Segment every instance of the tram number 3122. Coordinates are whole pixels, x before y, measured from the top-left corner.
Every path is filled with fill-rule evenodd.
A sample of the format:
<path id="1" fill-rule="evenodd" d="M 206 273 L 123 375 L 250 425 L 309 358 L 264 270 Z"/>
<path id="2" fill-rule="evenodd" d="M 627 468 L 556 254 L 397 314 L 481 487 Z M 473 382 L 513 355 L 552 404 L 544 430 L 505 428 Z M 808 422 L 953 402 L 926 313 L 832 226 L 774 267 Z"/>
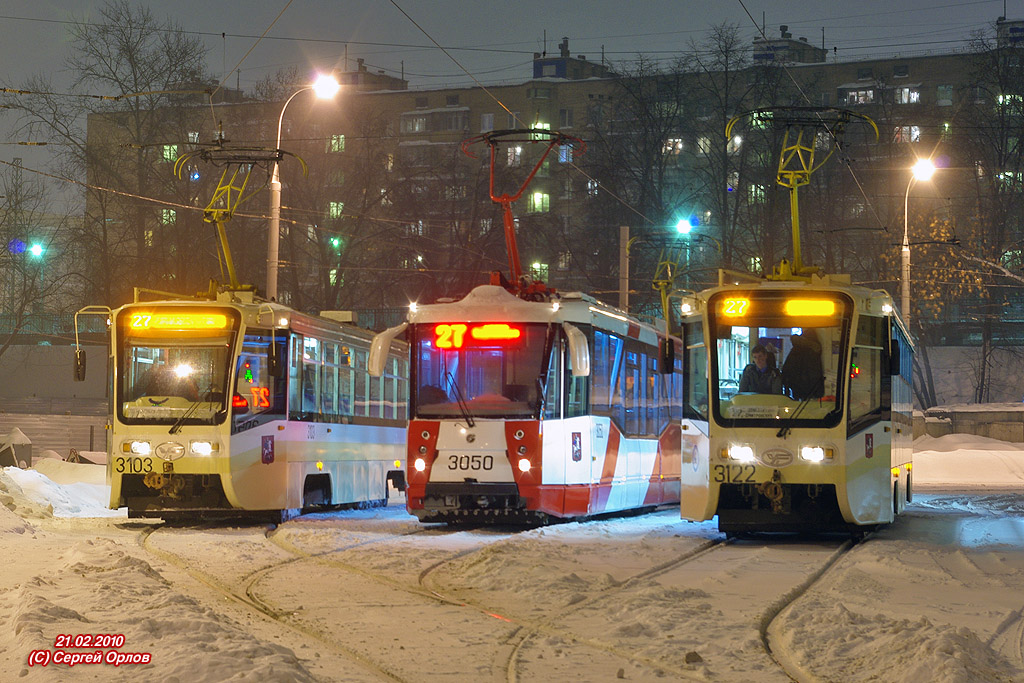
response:
<path id="1" fill-rule="evenodd" d="M 754 465 L 714 465 L 714 481 L 717 483 L 756 483 L 754 476 L 756 470 Z"/>
<path id="2" fill-rule="evenodd" d="M 451 455 L 447 457 L 449 461 L 448 466 L 448 470 L 468 470 L 472 471 L 489 470 L 493 470 L 494 458 L 490 455 Z"/>

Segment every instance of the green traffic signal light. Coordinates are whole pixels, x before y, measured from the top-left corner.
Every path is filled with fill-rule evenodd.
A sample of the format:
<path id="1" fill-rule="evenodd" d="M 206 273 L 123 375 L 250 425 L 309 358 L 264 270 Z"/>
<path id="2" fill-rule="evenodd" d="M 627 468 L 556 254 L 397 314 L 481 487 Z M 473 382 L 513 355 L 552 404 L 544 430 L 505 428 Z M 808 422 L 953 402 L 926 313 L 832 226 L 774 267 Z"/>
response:
<path id="1" fill-rule="evenodd" d="M 37 243 L 30 246 L 28 250 L 33 257 L 40 258 L 43 254 L 45 250 L 43 246 Z"/>

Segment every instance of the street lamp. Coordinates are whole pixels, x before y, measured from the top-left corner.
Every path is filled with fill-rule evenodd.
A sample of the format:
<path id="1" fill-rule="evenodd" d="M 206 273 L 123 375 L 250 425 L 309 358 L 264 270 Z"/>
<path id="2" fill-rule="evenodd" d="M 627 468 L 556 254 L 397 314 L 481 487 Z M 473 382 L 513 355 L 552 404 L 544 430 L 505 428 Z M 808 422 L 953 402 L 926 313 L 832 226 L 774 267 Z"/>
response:
<path id="1" fill-rule="evenodd" d="M 279 161 L 274 161 L 270 185 L 270 218 L 268 232 L 266 297 L 273 300 L 277 298 L 279 259 L 281 189 L 279 169 Z M 279 117 L 275 149 L 280 149 L 282 133 L 283 118 L 288 105 L 298 94 L 312 90 L 318 99 L 332 99 L 340 89 L 340 85 L 334 76 L 327 74 L 320 74 L 315 82 L 296 91 L 285 101 Z"/>
<path id="2" fill-rule="evenodd" d="M 902 248 L 901 306 L 904 321 L 909 334 L 910 326 L 910 246 L 908 236 L 908 225 L 909 221 L 908 214 L 909 192 L 915 181 L 925 181 L 930 180 L 936 169 L 934 163 L 929 159 L 918 159 L 911 169 L 911 174 L 905 194 L 904 219 L 904 232 Z"/>

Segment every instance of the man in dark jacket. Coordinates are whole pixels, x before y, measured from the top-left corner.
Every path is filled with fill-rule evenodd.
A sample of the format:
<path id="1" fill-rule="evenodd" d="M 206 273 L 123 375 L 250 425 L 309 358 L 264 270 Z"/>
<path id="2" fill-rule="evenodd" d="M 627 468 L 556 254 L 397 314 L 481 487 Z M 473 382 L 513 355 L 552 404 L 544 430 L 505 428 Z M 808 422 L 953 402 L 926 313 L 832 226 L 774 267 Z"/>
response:
<path id="1" fill-rule="evenodd" d="M 749 392 L 778 394 L 782 393 L 782 378 L 778 370 L 775 366 L 766 347 L 761 344 L 756 344 L 752 350 L 753 362 L 746 366 L 740 378 L 739 387 L 739 392 Z"/>
<path id="2" fill-rule="evenodd" d="M 822 368 L 821 345 L 813 329 L 807 329 L 800 335 L 792 335 L 791 340 L 793 347 L 781 369 L 785 393 L 794 399 L 819 398 L 824 394 L 824 377 Z"/>

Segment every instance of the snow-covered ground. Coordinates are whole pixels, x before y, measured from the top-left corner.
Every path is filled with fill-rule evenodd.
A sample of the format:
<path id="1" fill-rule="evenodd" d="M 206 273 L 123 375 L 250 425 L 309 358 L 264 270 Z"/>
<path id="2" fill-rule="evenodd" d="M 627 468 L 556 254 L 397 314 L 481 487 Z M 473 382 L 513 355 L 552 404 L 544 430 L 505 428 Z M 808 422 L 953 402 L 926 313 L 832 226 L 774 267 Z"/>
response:
<path id="1" fill-rule="evenodd" d="M 677 510 L 521 531 L 420 526 L 398 501 L 383 509 L 304 516 L 282 525 L 184 528 L 126 519 L 123 512 L 107 510 L 103 467 L 42 459 L 32 471 L 6 467 L 0 475 L 0 553 L 8 558 L 0 575 L 0 680 L 265 681 L 689 680 L 708 681 L 1024 681 L 1024 446 L 958 435 L 916 441 L 913 505 L 893 524 L 851 548 L 843 537 L 778 537 L 725 543 L 713 524 L 680 522 Z M 57 653 L 134 656 L 149 663 L 56 663 Z M 124 637 L 73 649 L 75 636 Z"/>

